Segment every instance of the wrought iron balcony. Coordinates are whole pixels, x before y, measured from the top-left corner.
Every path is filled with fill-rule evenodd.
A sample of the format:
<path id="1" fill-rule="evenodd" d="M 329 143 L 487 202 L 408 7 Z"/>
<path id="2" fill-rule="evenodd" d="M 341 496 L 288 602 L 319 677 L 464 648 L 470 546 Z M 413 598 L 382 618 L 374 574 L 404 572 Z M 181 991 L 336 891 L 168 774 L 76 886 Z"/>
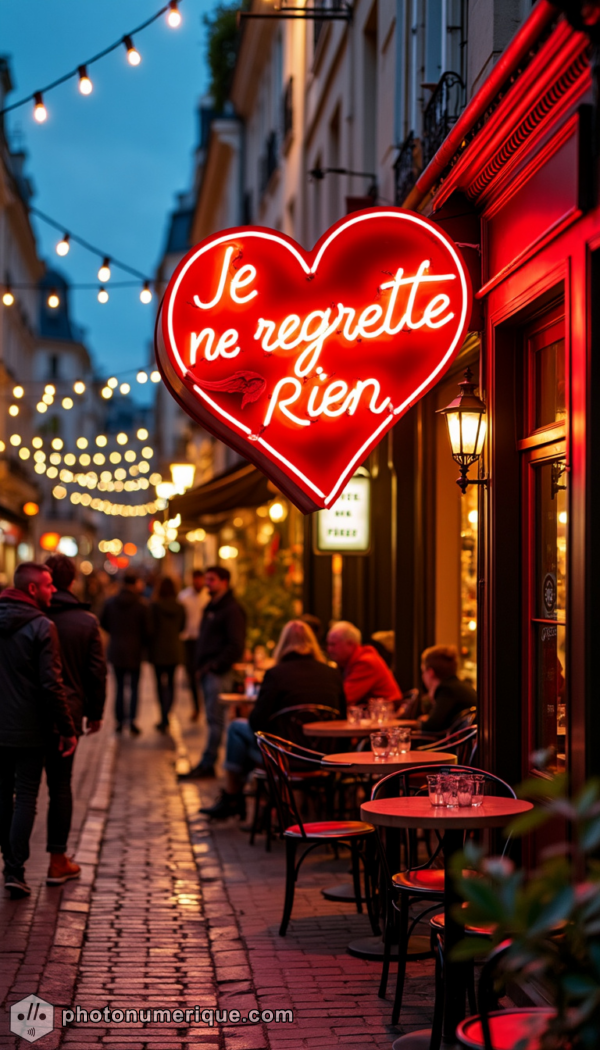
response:
<path id="1" fill-rule="evenodd" d="M 395 193 L 395 204 L 400 207 L 415 183 L 421 169 L 420 161 L 420 143 L 411 130 L 400 147 L 398 155 L 394 163 Z"/>
<path id="2" fill-rule="evenodd" d="M 466 97 L 466 90 L 465 85 L 460 75 L 452 71 L 448 71 L 442 75 L 428 103 L 423 116 L 423 167 L 427 165 L 435 154 L 460 115 L 465 105 Z"/>

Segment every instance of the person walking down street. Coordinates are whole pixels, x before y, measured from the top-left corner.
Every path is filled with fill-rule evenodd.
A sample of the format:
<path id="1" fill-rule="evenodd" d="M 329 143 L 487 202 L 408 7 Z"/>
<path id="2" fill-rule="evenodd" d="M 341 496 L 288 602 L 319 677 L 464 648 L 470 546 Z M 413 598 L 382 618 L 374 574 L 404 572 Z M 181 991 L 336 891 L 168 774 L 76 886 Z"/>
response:
<path id="1" fill-rule="evenodd" d="M 245 646 L 246 620 L 245 612 L 235 598 L 230 586 L 230 572 L 220 565 L 206 569 L 205 582 L 211 599 L 204 611 L 196 651 L 196 666 L 204 698 L 208 730 L 208 738 L 205 750 L 199 762 L 183 779 L 215 777 L 215 765 L 225 723 L 225 708 L 219 699 L 219 693 L 231 691 L 233 683 L 232 665 L 241 659 Z"/>
<path id="2" fill-rule="evenodd" d="M 161 732 L 166 732 L 169 724 L 169 714 L 174 700 L 174 678 L 177 665 L 183 663 L 183 647 L 180 635 L 185 625 L 186 613 L 184 607 L 176 598 L 176 589 L 171 577 L 165 577 L 157 581 L 156 596 L 150 607 L 151 625 L 150 658 L 155 670 L 161 714 L 160 721 L 156 728 Z"/>
<path id="3" fill-rule="evenodd" d="M 55 728 L 59 735 L 58 748 L 65 761 L 72 756 L 78 742 L 62 678 L 60 649 L 56 627 L 46 615 L 55 589 L 50 572 L 45 566 L 24 562 L 15 571 L 14 586 L 0 594 L 0 845 L 4 862 L 4 881 L 12 899 L 29 896 L 31 891 L 25 880 L 25 865 L 29 855 L 29 842 L 35 818 L 37 799 L 46 750 Z"/>
<path id="4" fill-rule="evenodd" d="M 189 686 L 192 695 L 193 707 L 192 721 L 196 721 L 200 713 L 200 703 L 195 661 L 195 653 L 203 612 L 210 599 L 209 595 L 204 583 L 204 571 L 196 568 L 192 574 L 191 585 L 183 589 L 178 595 L 178 601 L 184 606 L 186 617 L 184 629 L 181 635 L 185 651 L 185 663 Z"/>
<path id="5" fill-rule="evenodd" d="M 100 621 L 101 627 L 109 634 L 108 659 L 114 668 L 117 688 L 115 702 L 116 731 L 121 732 L 125 722 L 129 722 L 130 731 L 134 735 L 139 735 L 140 731 L 135 721 L 137 711 L 140 671 L 144 648 L 147 644 L 149 633 L 149 617 L 148 604 L 141 596 L 138 583 L 138 576 L 129 572 L 124 578 L 121 590 L 106 602 Z M 125 711 L 125 679 L 129 679 L 130 694 L 128 715 Z"/>
<path id="6" fill-rule="evenodd" d="M 71 590 L 76 574 L 75 564 L 63 554 L 53 554 L 46 561 L 46 567 L 51 573 L 55 590 L 48 612 L 57 629 L 60 645 L 64 685 L 77 736 L 81 736 L 85 728 L 86 734 L 97 733 L 101 727 L 106 687 L 106 664 L 98 620 L 89 610 L 89 605 L 78 600 Z M 59 736 L 54 733 L 47 747 L 44 760 L 49 796 L 47 823 L 47 851 L 50 855 L 47 885 L 60 885 L 80 875 L 80 868 L 66 853 L 72 817 L 72 797 L 71 782 L 74 754 L 65 758 L 59 749 Z"/>

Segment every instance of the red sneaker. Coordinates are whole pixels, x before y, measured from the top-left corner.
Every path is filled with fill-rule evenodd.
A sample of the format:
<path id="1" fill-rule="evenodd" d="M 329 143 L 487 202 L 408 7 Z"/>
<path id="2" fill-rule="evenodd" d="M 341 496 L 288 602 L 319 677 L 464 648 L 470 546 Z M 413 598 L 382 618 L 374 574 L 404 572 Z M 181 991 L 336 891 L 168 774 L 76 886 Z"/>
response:
<path id="1" fill-rule="evenodd" d="M 46 885 L 63 885 L 66 881 L 80 877 L 81 867 L 64 854 L 51 854 L 51 860 L 46 881 Z"/>

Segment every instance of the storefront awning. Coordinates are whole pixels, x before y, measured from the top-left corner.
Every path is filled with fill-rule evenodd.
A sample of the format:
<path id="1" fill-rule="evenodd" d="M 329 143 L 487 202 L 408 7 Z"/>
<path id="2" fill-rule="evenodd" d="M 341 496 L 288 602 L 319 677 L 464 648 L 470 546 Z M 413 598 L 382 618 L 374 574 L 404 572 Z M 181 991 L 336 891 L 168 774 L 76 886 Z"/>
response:
<path id="1" fill-rule="evenodd" d="M 238 464 L 207 482 L 183 494 L 172 498 L 169 503 L 169 513 L 172 517 L 180 513 L 182 522 L 197 521 L 205 515 L 218 515 L 245 507 L 255 507 L 272 500 L 279 490 L 253 465 L 248 463 Z"/>

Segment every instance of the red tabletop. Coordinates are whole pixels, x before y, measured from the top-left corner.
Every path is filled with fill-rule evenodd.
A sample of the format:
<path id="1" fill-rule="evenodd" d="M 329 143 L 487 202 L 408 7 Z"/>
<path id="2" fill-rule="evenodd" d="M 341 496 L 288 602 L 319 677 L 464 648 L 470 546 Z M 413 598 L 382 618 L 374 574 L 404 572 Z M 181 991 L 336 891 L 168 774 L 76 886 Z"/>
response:
<path id="1" fill-rule="evenodd" d="M 219 693 L 219 700 L 224 703 L 254 704 L 256 701 L 256 697 L 247 697 L 243 694 L 239 693 Z"/>
<path id="2" fill-rule="evenodd" d="M 473 829 L 503 827 L 512 818 L 533 808 L 531 803 L 523 800 L 490 796 L 485 796 L 481 807 L 458 807 L 450 809 L 443 807 L 433 807 L 426 796 L 386 798 L 366 802 L 361 805 L 361 819 L 376 825 L 401 828 Z"/>
<path id="3" fill-rule="evenodd" d="M 357 724 L 350 723 L 346 720 L 338 719 L 328 721 L 312 722 L 304 725 L 303 730 L 306 735 L 317 737 L 362 737 L 367 736 L 371 733 L 395 726 L 415 728 L 420 725 L 419 721 L 403 719 L 391 719 L 381 724 L 370 721 Z"/>
<path id="4" fill-rule="evenodd" d="M 377 774 L 383 777 L 388 774 L 409 767 L 435 763 L 448 765 L 457 763 L 457 755 L 436 751 L 423 752 L 417 751 L 408 751 L 381 761 L 376 761 L 372 752 L 356 752 L 338 753 L 325 756 L 322 760 L 323 767 L 343 767 L 347 772 Z"/>

